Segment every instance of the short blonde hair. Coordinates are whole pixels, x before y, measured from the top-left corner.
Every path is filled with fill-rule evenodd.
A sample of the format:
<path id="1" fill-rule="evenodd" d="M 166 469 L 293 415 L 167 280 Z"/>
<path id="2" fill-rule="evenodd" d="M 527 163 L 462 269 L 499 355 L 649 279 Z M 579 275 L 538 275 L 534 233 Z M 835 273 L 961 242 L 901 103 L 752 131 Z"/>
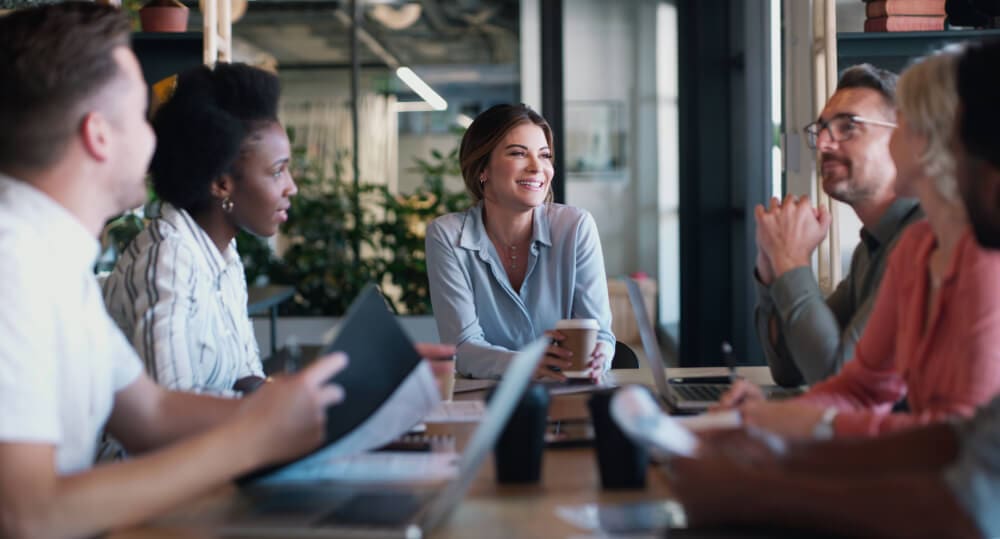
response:
<path id="1" fill-rule="evenodd" d="M 927 147 L 925 153 L 919 157 L 925 172 L 941 195 L 951 201 L 959 201 L 959 196 L 955 175 L 956 165 L 954 156 L 950 149 L 950 142 L 954 130 L 959 101 L 957 90 L 957 66 L 964 49 L 963 45 L 951 45 L 935 53 L 917 60 L 901 74 L 897 88 L 897 107 L 905 117 L 909 128 L 927 138 Z"/>

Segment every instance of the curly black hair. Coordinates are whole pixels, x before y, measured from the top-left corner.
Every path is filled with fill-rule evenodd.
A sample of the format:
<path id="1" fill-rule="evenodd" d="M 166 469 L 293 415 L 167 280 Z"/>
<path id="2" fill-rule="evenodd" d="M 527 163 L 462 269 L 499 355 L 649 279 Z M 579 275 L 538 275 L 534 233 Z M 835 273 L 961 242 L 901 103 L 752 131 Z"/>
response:
<path id="1" fill-rule="evenodd" d="M 152 122 L 158 143 L 150 165 L 154 191 L 161 199 L 192 214 L 200 212 L 212 203 L 210 187 L 212 181 L 225 172 L 235 173 L 233 167 L 242 145 L 253 132 L 276 121 L 280 88 L 279 79 L 274 75 L 248 64 L 218 64 L 213 70 L 203 65 L 180 74 L 172 97 L 158 109 Z"/>

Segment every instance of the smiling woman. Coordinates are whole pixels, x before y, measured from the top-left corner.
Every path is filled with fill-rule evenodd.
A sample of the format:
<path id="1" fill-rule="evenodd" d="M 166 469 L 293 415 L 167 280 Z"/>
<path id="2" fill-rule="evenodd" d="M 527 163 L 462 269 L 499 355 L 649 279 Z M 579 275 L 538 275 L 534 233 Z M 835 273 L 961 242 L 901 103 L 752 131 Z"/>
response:
<path id="1" fill-rule="evenodd" d="M 113 318 L 141 355 L 151 376 L 160 384 L 173 389 L 225 394 L 250 390 L 264 380 L 257 344 L 246 310 L 247 294 L 243 267 L 233 239 L 241 229 L 259 236 L 273 236 L 286 219 L 291 197 L 298 191 L 288 169 L 291 151 L 288 138 L 277 118 L 279 86 L 276 76 L 243 64 L 220 64 L 213 69 L 200 67 L 179 75 L 173 95 L 158 109 L 152 123 L 159 142 L 150 167 L 155 192 L 163 202 L 160 214 L 129 245 L 104 284 L 105 301 Z"/>
<path id="2" fill-rule="evenodd" d="M 608 369 L 615 340 L 611 332 L 611 315 L 601 246 L 592 215 L 581 209 L 552 203 L 552 134 L 547 121 L 525 105 L 498 105 L 480 114 L 464 134 L 459 155 L 463 178 L 474 203 L 468 211 L 438 217 L 427 229 L 426 248 L 432 306 L 442 341 L 457 344 L 457 369 L 464 375 L 491 379 L 501 376 L 515 351 L 545 333 L 555 339 L 535 377 L 565 380 L 560 370 L 570 366 L 571 352 L 558 344 L 565 336 L 553 330 L 559 320 L 578 318 L 598 320 L 598 344 L 585 360 L 592 379 L 598 377 Z"/>

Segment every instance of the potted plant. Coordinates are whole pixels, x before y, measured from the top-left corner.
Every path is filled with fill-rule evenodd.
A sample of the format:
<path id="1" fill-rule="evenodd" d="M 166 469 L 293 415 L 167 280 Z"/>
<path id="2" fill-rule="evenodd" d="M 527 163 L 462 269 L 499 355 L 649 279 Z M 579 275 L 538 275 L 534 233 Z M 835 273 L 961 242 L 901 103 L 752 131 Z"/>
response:
<path id="1" fill-rule="evenodd" d="M 139 11 L 142 30 L 146 32 L 184 32 L 187 28 L 189 9 L 177 0 L 149 0 Z"/>

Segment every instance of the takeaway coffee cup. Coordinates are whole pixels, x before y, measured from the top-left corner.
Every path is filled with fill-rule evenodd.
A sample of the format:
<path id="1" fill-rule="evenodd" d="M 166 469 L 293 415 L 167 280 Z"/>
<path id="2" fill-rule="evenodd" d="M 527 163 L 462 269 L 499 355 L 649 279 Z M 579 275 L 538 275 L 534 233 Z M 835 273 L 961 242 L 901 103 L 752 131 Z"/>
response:
<path id="1" fill-rule="evenodd" d="M 518 404 L 508 420 L 494 447 L 494 455 L 496 479 L 499 483 L 536 483 L 540 481 L 550 396 L 546 385 L 533 383 L 527 387 Z M 487 403 L 493 397 L 493 389 L 487 394 Z"/>
<path id="2" fill-rule="evenodd" d="M 442 400 L 448 402 L 452 401 L 454 392 L 455 382 L 455 360 L 453 356 L 450 360 L 437 360 L 433 368 L 436 384 L 438 387 Z"/>
<path id="3" fill-rule="evenodd" d="M 618 388 L 593 393 L 588 402 L 595 438 L 596 455 L 602 487 L 606 489 L 640 489 L 645 487 L 648 458 L 647 450 L 634 442 L 622 432 L 610 414 L 610 402 Z"/>
<path id="4" fill-rule="evenodd" d="M 557 322 L 555 330 L 564 335 L 565 339 L 559 345 L 571 351 L 573 356 L 569 360 L 573 363 L 568 369 L 564 369 L 563 374 L 571 378 L 584 378 L 589 376 L 588 364 L 597 342 L 597 334 L 600 327 L 596 319 L 565 319 Z"/>

